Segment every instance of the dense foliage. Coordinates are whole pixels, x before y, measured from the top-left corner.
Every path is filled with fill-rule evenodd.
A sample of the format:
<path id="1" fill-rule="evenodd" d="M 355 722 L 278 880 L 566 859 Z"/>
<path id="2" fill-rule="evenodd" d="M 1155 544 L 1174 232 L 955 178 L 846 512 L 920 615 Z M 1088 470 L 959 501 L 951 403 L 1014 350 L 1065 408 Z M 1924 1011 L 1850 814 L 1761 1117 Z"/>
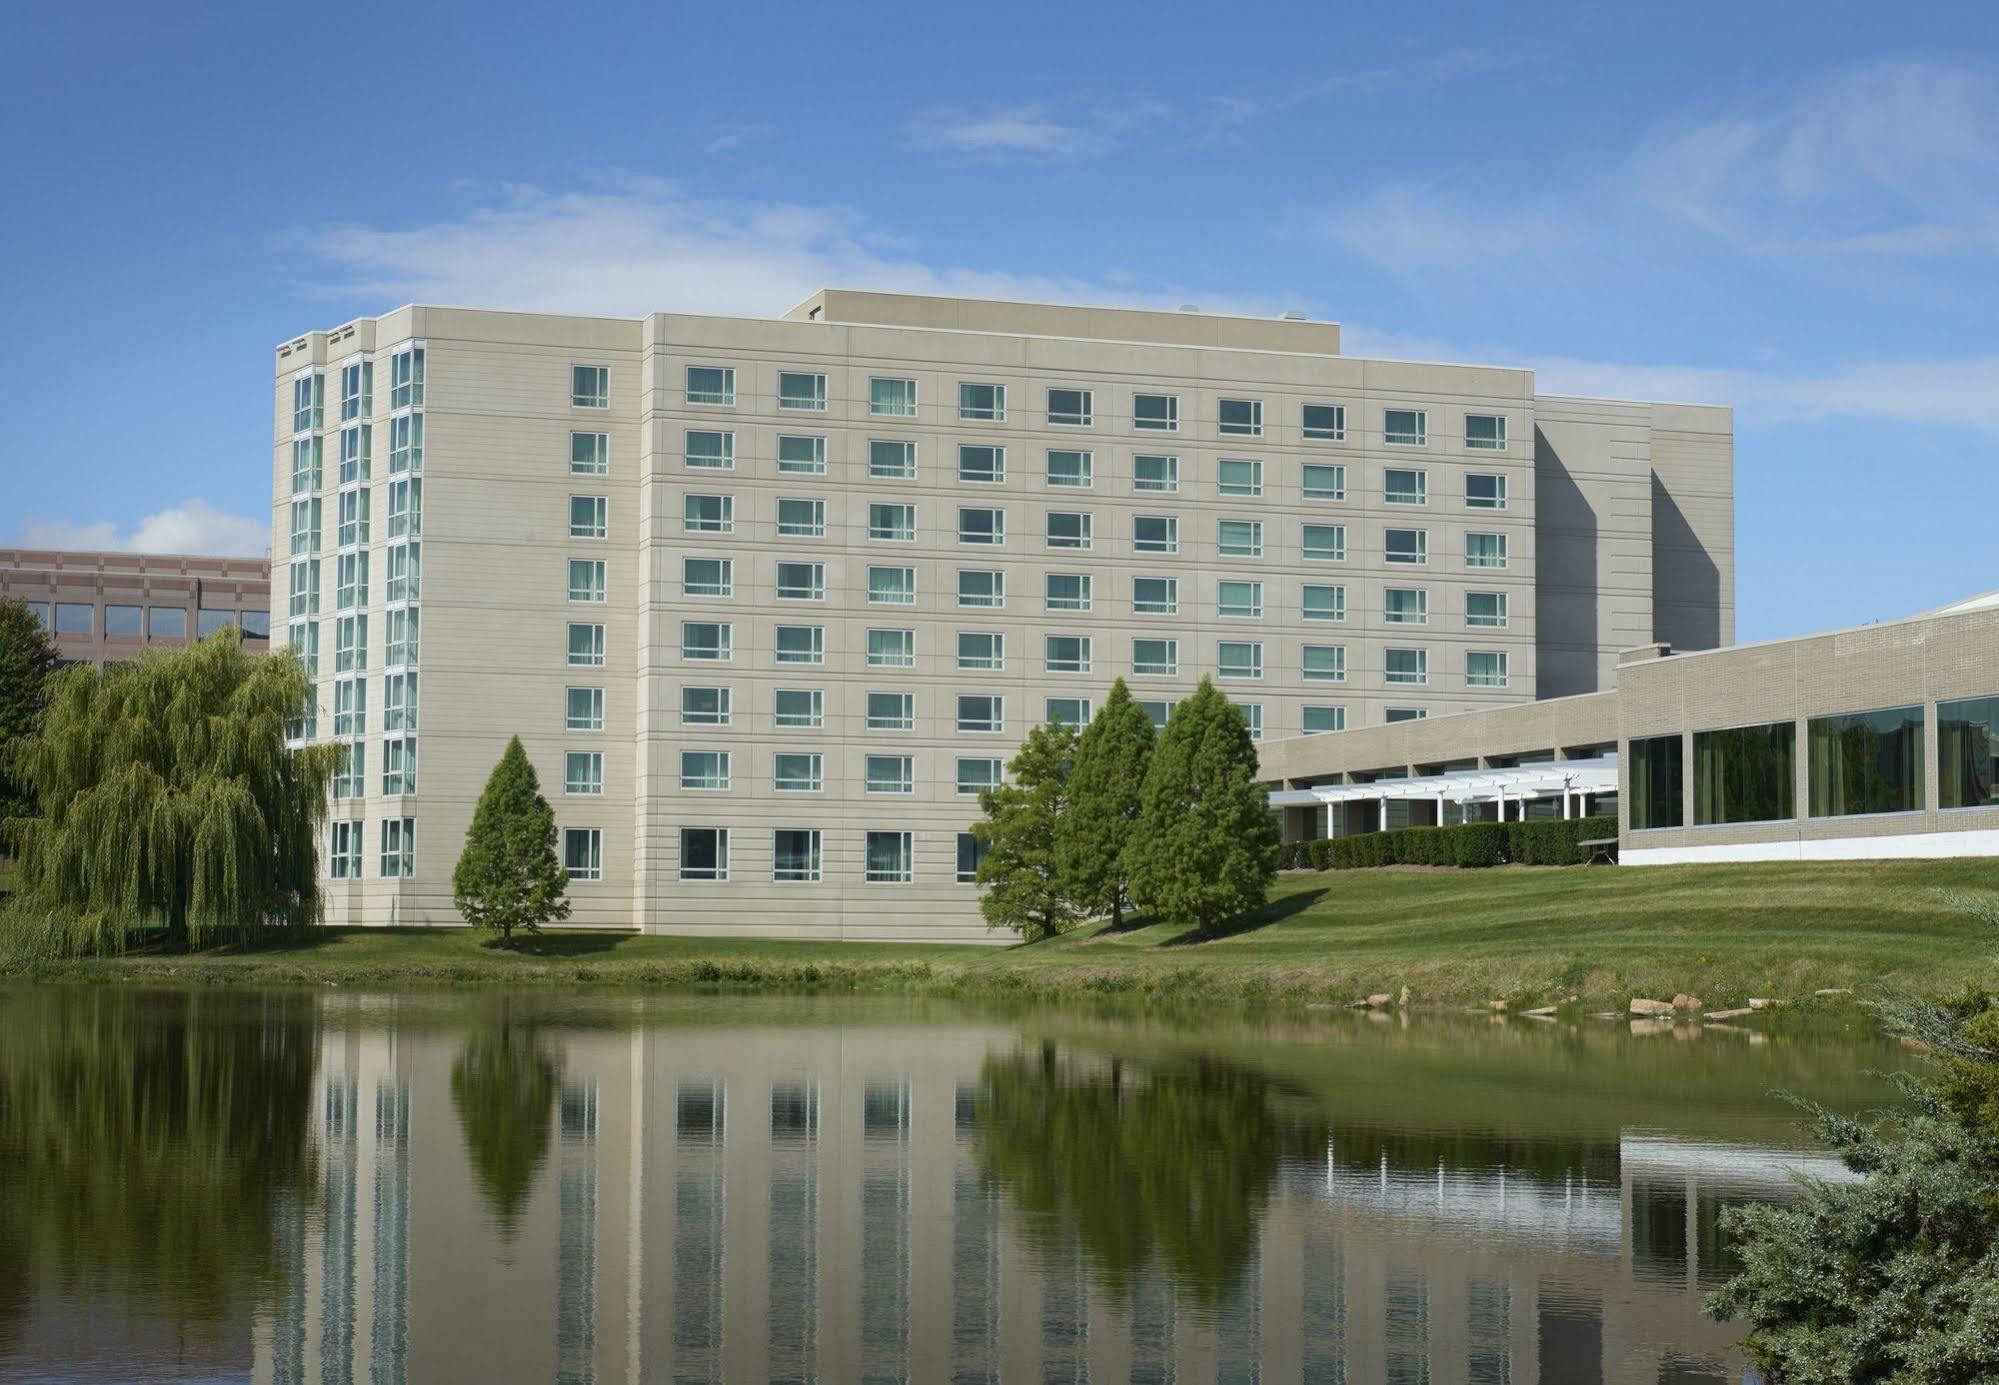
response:
<path id="1" fill-rule="evenodd" d="M 1009 782 L 981 793 L 982 819 L 973 829 L 987 848 L 976 878 L 984 888 L 980 907 L 990 927 L 1017 929 L 1030 942 L 1058 935 L 1073 925 L 1079 917 L 1058 859 L 1058 843 L 1067 826 L 1071 779 L 1077 741 L 1075 730 L 1057 721 L 1035 727 L 1008 766 Z"/>
<path id="2" fill-rule="evenodd" d="M 516 929 L 535 933 L 542 924 L 568 917 L 567 877 L 556 853 L 556 827 L 552 808 L 539 789 L 538 777 L 517 735 L 511 739 L 482 792 L 453 878 L 455 906 L 473 926 L 497 930 L 501 946 L 510 946 Z"/>
<path id="3" fill-rule="evenodd" d="M 35 729 L 52 690 L 59 657 L 53 639 L 23 601 L 0 602 L 0 856 L 9 850 L 3 827 L 8 819 L 32 812 L 32 800 L 9 766 L 13 752 Z"/>
<path id="4" fill-rule="evenodd" d="M 1069 810 L 1056 845 L 1061 874 L 1073 903 L 1086 915 L 1108 915 L 1112 929 L 1121 928 L 1130 899 L 1130 847 L 1141 816 L 1143 784 L 1156 739 L 1152 719 L 1131 695 L 1123 679 L 1118 678 L 1104 704 L 1077 740 L 1069 792 Z"/>
<path id="5" fill-rule="evenodd" d="M 1405 864 L 1476 868 L 1511 863 L 1534 865 L 1571 865 L 1587 863 L 1590 854 L 1581 842 L 1617 836 L 1617 820 L 1609 816 L 1576 819 L 1467 824 L 1443 827 L 1415 827 L 1341 838 L 1307 840 L 1284 844 L 1284 863 L 1288 868 L 1346 869 Z"/>
<path id="6" fill-rule="evenodd" d="M 20 874 L 9 918 L 18 945 L 57 956 L 118 951 L 145 935 L 162 934 L 170 945 L 195 947 L 299 930 L 318 920 L 317 839 L 338 747 L 289 748 L 284 729 L 312 694 L 304 668 L 289 650 L 252 658 L 229 630 L 182 650 L 147 652 L 134 663 L 114 668 L 78 667 L 61 676 L 36 729 L 13 753 L 11 766 L 31 796 L 33 813 L 12 823 Z"/>
<path id="7" fill-rule="evenodd" d="M 1999 1010 L 1989 995 L 1973 992 L 1945 1004 L 1890 1004 L 1880 1007 L 1890 1031 L 1926 1045 L 1934 1061 L 1933 1075 L 1900 1082 L 1910 1106 L 1874 1125 L 1816 1110 L 1817 1132 L 1862 1179 L 1848 1183 L 1817 1183 L 1789 1207 L 1741 1207 L 1724 1214 L 1724 1228 L 1742 1242 L 1743 1269 L 1709 1300 L 1709 1311 L 1751 1323 L 1750 1353 L 1782 1385 L 1871 1381 L 1943 1385 L 1999 1378 Z M 1965 900 L 1966 907 L 1999 924 L 1999 909 Z"/>

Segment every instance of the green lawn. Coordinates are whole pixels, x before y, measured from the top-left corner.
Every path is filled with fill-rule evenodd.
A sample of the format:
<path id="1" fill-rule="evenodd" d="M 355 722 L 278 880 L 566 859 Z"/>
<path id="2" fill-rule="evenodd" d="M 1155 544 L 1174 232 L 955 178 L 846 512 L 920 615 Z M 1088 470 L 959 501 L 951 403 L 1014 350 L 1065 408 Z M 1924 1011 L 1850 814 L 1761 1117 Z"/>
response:
<path id="1" fill-rule="evenodd" d="M 1961 861 L 1459 871 L 1405 869 L 1285 875 L 1265 908 L 1220 936 L 1204 939 L 1161 925 L 1110 935 L 1092 928 L 1046 944 L 1000 948 L 651 937 L 551 932 L 504 953 L 467 930 L 325 929 L 296 944 L 201 956 L 142 955 L 46 968 L 54 976 L 370 984 L 481 982 L 874 987 L 985 995 L 1138 994 L 1342 1001 L 1408 986 L 1415 1004 L 1477 1004 L 1501 996 L 1518 1005 L 1578 994 L 1587 1006 L 1620 1005 L 1630 996 L 1692 992 L 1713 1009 L 1755 995 L 1802 996 L 1824 986 L 1936 993 L 1994 975 L 1999 932 L 1936 897 L 1937 887 L 1999 898 L 1999 863 Z"/>

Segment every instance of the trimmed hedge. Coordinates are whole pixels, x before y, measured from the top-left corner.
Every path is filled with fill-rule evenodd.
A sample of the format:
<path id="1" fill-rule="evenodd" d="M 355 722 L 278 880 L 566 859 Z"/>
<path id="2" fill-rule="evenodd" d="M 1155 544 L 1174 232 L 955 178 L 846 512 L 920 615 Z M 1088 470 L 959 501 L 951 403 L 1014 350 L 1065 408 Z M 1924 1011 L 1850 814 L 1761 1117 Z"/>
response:
<path id="1" fill-rule="evenodd" d="M 1617 836 L 1617 819 L 1605 816 L 1580 819 L 1468 824 L 1448 827 L 1417 827 L 1338 838 L 1286 843 L 1283 864 L 1288 868 L 1349 869 L 1405 864 L 1474 868 L 1509 863 L 1536 865 L 1577 865 L 1589 859 L 1580 841 Z"/>

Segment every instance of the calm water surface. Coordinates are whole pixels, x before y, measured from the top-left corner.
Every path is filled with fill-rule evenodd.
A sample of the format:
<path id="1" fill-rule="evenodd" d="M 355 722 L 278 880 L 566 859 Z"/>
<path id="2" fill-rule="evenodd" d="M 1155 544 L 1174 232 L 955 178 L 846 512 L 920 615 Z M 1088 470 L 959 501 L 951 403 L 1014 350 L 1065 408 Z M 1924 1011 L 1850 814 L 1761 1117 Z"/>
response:
<path id="1" fill-rule="evenodd" d="M 1781 1087 L 1850 1110 L 1882 1103 L 1898 1052 L 1855 1028 L 1634 1036 L 1626 1024 L 1317 1014 L 1270 1023 L 855 1000 L 55 990 L 0 990 L 0 1379 L 316 1381 L 975 1381 L 1732 1382 L 1747 1379 L 1728 1327 L 1703 1318 L 1699 1298 L 1731 1264 L 1716 1214 L 1731 1202 L 1787 1197 L 1793 1168 L 1830 1172 L 1769 1089 Z"/>

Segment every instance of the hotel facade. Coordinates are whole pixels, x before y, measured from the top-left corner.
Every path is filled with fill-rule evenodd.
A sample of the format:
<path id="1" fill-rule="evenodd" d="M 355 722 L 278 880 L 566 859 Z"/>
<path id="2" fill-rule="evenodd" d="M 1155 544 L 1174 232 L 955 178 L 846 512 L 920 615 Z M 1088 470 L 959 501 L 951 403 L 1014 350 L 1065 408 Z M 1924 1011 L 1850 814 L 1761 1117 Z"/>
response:
<path id="1" fill-rule="evenodd" d="M 575 925 L 683 932 L 982 941 L 970 828 L 978 799 L 1036 722 L 1085 721 L 1120 675 L 1158 721 L 1206 675 L 1237 703 L 1265 742 L 1602 691 L 1628 647 L 1716 648 L 1733 640 L 1733 446 L 1727 409 L 1541 396 L 1529 370 L 1346 358 L 1336 323 L 827 291 L 776 320 L 657 314 L 630 320 L 411 307 L 282 344 L 274 388 L 273 623 L 313 668 L 317 704 L 295 735 L 348 746 L 322 857 L 331 923 L 452 923 L 450 877 L 479 793 L 510 736 L 520 735 L 555 809 Z"/>

